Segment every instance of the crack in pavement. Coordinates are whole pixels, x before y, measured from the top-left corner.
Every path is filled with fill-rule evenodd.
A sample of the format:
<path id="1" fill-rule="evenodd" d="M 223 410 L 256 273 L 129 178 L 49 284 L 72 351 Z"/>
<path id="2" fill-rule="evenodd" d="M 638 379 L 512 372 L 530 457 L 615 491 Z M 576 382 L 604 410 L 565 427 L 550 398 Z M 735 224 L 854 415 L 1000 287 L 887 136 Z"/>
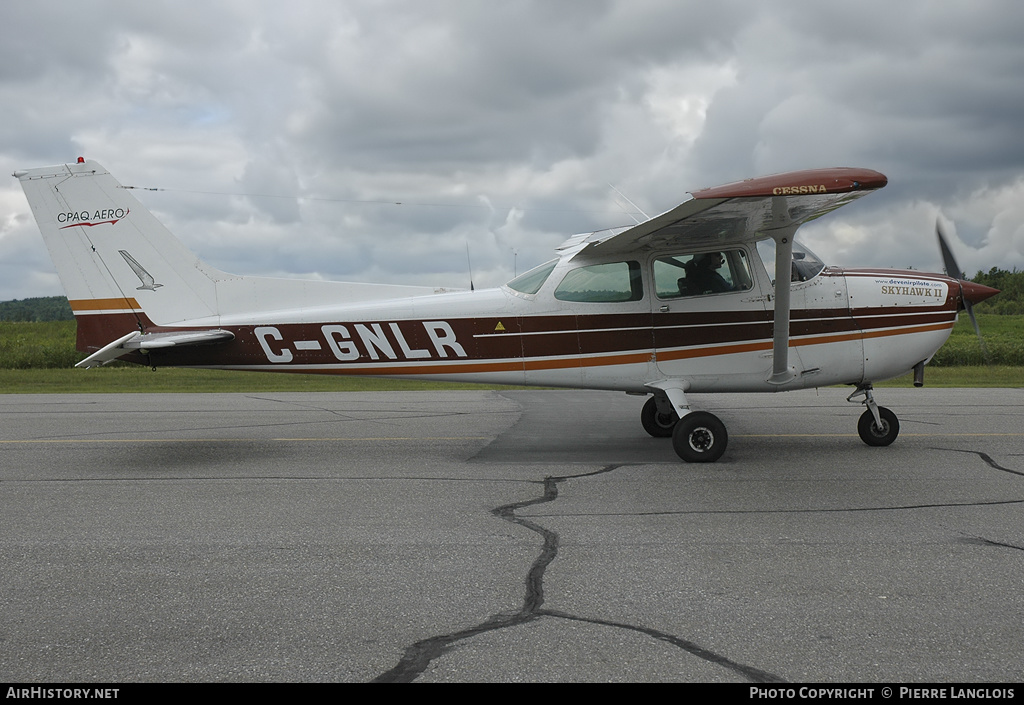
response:
<path id="1" fill-rule="evenodd" d="M 490 510 L 495 516 L 538 533 L 543 539 L 542 549 L 528 571 L 525 583 L 526 593 L 522 607 L 517 612 L 497 614 L 478 625 L 449 634 L 439 635 L 418 641 L 406 648 L 405 653 L 396 666 L 373 679 L 373 683 L 405 683 L 413 681 L 426 670 L 435 659 L 439 658 L 460 642 L 480 634 L 520 625 L 546 617 L 592 624 L 636 632 L 669 644 L 699 658 L 727 669 L 754 683 L 778 683 L 787 681 L 771 673 L 736 662 L 686 639 L 648 627 L 579 616 L 556 610 L 542 609 L 544 602 L 543 580 L 546 569 L 557 558 L 559 543 L 558 533 L 517 515 L 516 511 L 526 507 L 555 501 L 558 497 L 558 484 L 564 481 L 589 477 L 611 472 L 629 464 L 612 464 L 593 472 L 562 476 L 548 476 L 543 481 L 543 492 L 540 497 L 500 506 Z"/>
<path id="2" fill-rule="evenodd" d="M 950 452 L 956 452 L 974 454 L 978 456 L 987 464 L 994 469 L 1020 476 L 1024 476 L 1024 472 L 1019 471 L 1004 467 L 995 462 L 989 455 L 983 452 L 979 451 L 963 449 L 941 448 L 935 447 L 931 449 Z"/>
<path id="3" fill-rule="evenodd" d="M 976 536 L 969 536 L 959 539 L 962 543 L 992 547 L 1008 548 L 1017 550 L 1024 551 L 1024 547 L 1009 543 L 992 540 Z"/>
<path id="4" fill-rule="evenodd" d="M 763 670 L 735 662 L 728 658 L 702 647 L 695 643 L 655 629 L 631 624 L 605 620 L 585 618 L 552 610 L 541 610 L 541 614 L 564 619 L 618 628 L 641 633 L 658 640 L 666 642 L 702 659 L 741 674 L 748 678 L 751 682 L 762 683 L 786 683 L 784 679 Z"/>
<path id="5" fill-rule="evenodd" d="M 1024 498 L 1004 500 L 934 503 L 909 505 L 899 505 L 872 507 L 844 507 L 793 509 L 752 509 L 748 510 L 732 509 L 706 510 L 674 510 L 639 512 L 603 512 L 573 513 L 572 517 L 581 516 L 597 517 L 602 516 L 676 516 L 699 515 L 751 515 L 764 514 L 768 515 L 834 513 L 857 513 L 962 507 L 976 507 L 1002 505 L 1024 504 Z M 567 515 L 552 513 L 535 515 L 535 517 L 559 517 Z"/>
<path id="6" fill-rule="evenodd" d="M 859 513 L 944 508 L 993 506 L 1023 504 L 1024 499 L 1007 499 L 1003 500 L 983 500 L 959 502 L 943 502 L 867 507 L 829 507 L 782 509 L 778 508 L 766 509 L 752 509 L 674 510 L 624 513 L 608 512 L 574 513 L 573 516 L 670 516 L 703 515 L 802 514 L 827 513 Z M 1015 475 L 1024 476 L 1023 472 L 1004 467 L 995 462 L 989 455 L 980 451 L 931 447 L 932 450 L 967 453 L 976 455 L 992 468 Z M 557 513 L 535 514 L 536 518 L 565 516 Z"/>

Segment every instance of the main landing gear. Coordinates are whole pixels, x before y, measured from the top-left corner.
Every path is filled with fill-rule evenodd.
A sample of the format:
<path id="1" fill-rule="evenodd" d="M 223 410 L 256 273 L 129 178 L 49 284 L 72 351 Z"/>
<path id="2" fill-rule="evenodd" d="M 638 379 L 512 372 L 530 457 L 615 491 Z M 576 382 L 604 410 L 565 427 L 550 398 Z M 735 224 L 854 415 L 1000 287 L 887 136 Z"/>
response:
<path id="1" fill-rule="evenodd" d="M 722 421 L 713 414 L 703 411 L 690 411 L 684 391 L 679 388 L 671 387 L 658 389 L 646 402 L 641 413 L 641 421 L 645 430 L 653 437 L 671 437 L 674 450 L 681 459 L 687 462 L 716 462 L 724 453 L 728 444 L 728 433 Z M 889 409 L 878 406 L 873 397 L 873 386 L 869 383 L 861 384 L 846 400 L 864 404 L 867 408 L 858 421 L 858 433 L 865 444 L 872 446 L 889 446 L 898 437 L 900 425 L 897 416 Z"/>
<path id="2" fill-rule="evenodd" d="M 666 398 L 660 407 L 656 395 L 648 398 L 641 412 L 641 423 L 646 432 L 653 437 L 671 437 L 675 426 L 680 418 Z"/>
<path id="3" fill-rule="evenodd" d="M 684 415 L 674 428 L 672 436 L 673 447 L 678 456 L 686 462 L 716 462 L 724 453 L 728 443 L 728 435 L 725 427 L 719 418 L 709 412 L 697 411 Z"/>
<path id="4" fill-rule="evenodd" d="M 728 443 L 728 434 L 724 425 L 719 418 L 709 412 L 699 411 L 690 412 L 683 390 L 672 388 L 656 394 L 647 400 L 641 413 L 641 421 L 645 430 L 653 437 L 671 437 L 674 449 L 681 459 L 687 462 L 716 462 L 724 453 Z"/>

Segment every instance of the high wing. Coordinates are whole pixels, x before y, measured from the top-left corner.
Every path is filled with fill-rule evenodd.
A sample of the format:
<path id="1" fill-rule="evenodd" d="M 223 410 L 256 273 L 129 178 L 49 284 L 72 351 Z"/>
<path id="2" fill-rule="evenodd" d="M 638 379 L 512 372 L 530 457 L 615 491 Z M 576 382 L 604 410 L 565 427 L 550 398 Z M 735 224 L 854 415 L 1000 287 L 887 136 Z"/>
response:
<path id="1" fill-rule="evenodd" d="M 775 281 L 789 282 L 792 259 L 793 235 L 801 225 L 828 213 L 886 185 L 888 178 L 872 169 L 838 168 L 805 170 L 755 178 L 693 192 L 690 198 L 674 208 L 634 227 L 599 232 L 572 238 L 559 248 L 578 259 L 631 254 L 655 249 L 725 247 L 770 238 L 776 241 Z M 777 286 L 775 290 L 773 328 L 773 372 L 768 382 L 781 385 L 792 379 L 797 372 L 789 365 L 790 313 L 790 286 Z"/>
<path id="2" fill-rule="evenodd" d="M 798 171 L 757 178 L 693 192 L 690 198 L 674 208 L 643 223 L 624 229 L 602 231 L 570 239 L 560 249 L 579 248 L 575 256 L 626 254 L 657 248 L 683 246 L 687 247 L 724 246 L 790 234 L 802 225 L 886 185 L 887 177 L 873 170 L 850 168 L 832 168 Z"/>

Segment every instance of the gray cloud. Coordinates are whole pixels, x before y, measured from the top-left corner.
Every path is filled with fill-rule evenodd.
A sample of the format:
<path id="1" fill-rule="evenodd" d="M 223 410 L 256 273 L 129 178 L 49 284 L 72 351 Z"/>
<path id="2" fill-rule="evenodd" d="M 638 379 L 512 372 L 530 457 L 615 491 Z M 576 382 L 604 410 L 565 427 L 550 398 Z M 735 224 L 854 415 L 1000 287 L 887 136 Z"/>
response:
<path id="1" fill-rule="evenodd" d="M 790 169 L 845 165 L 876 168 L 890 176 L 889 188 L 807 228 L 804 236 L 828 259 L 851 265 L 939 266 L 931 235 L 938 214 L 952 218 L 966 268 L 1024 266 L 1019 203 L 1024 202 L 1024 141 L 1018 137 L 1024 98 L 1024 4 L 1000 2 L 863 2 L 854 6 L 820 2 L 726 3 L 606 0 L 602 2 L 223 2 L 201 4 L 109 2 L 8 3 L 0 13 L 0 96 L 6 111 L 0 126 L 0 164 L 6 171 L 89 156 L 101 162 L 127 184 L 168 189 L 142 198 L 194 251 L 226 271 L 463 286 L 467 242 L 479 285 L 494 285 L 551 255 L 551 247 L 575 232 L 630 223 L 609 182 L 651 215 L 674 206 L 689 189 Z M 14 179 L 0 187 L 0 299 L 60 293 L 54 275 Z"/>

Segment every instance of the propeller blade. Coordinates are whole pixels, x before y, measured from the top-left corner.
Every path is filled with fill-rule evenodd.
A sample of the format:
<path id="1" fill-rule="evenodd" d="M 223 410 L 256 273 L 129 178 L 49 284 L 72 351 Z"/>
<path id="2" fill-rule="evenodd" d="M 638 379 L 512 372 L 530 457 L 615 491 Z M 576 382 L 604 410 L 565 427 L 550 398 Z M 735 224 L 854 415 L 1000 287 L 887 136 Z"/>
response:
<path id="1" fill-rule="evenodd" d="M 943 261 L 947 275 L 955 278 L 959 280 L 965 278 L 963 272 L 959 267 L 949 247 L 940 222 L 938 219 L 936 222 L 936 232 Z"/>
<path id="2" fill-rule="evenodd" d="M 988 362 L 989 355 L 972 306 L 1000 292 L 996 289 L 972 282 L 966 280 L 966 273 L 961 270 L 950 249 L 942 228 L 941 223 L 937 218 L 936 225 L 936 232 L 942 257 L 947 275 L 957 279 L 959 284 L 962 304 L 968 315 L 977 335 L 984 359 Z"/>
<path id="3" fill-rule="evenodd" d="M 990 359 L 976 316 L 975 316 L 972 303 L 968 299 L 964 298 L 964 305 L 978 338 L 981 351 L 986 364 L 988 364 Z"/>

